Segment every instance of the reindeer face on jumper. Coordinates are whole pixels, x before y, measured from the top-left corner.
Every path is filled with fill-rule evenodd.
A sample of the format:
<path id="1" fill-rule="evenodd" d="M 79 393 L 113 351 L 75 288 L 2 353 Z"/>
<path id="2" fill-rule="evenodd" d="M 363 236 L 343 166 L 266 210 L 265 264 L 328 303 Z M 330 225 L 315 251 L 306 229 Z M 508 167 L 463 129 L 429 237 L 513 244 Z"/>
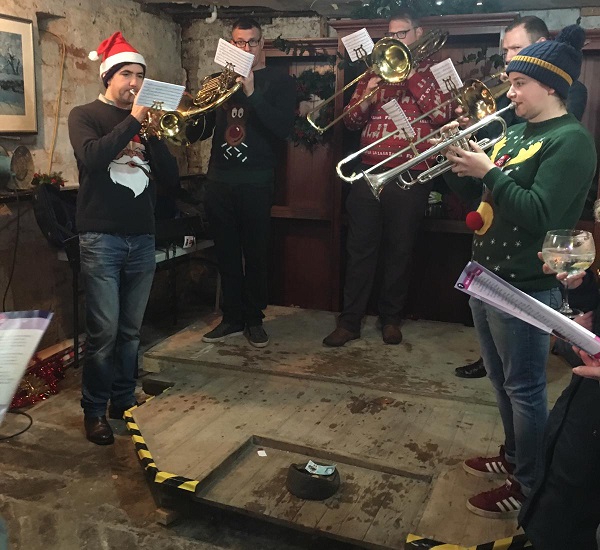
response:
<path id="1" fill-rule="evenodd" d="M 242 162 L 246 160 L 247 145 L 244 141 L 246 137 L 246 125 L 248 117 L 248 109 L 235 103 L 228 104 L 223 107 L 226 111 L 227 115 L 227 126 L 225 132 L 225 141 L 222 145 L 223 154 L 226 159 L 236 159 Z"/>

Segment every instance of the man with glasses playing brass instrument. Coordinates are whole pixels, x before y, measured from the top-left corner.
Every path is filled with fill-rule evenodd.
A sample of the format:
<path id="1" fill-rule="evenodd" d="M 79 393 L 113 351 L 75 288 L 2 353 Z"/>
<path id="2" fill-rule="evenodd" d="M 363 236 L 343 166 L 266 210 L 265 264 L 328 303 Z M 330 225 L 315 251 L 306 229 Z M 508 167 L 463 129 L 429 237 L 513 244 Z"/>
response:
<path id="1" fill-rule="evenodd" d="M 398 345 L 402 340 L 401 323 L 410 277 L 410 260 L 419 226 L 426 209 L 431 184 L 418 184 L 405 191 L 393 182 L 385 186 L 377 200 L 365 180 L 361 179 L 351 185 L 346 205 L 348 215 L 347 264 L 342 312 L 339 316 L 337 328 L 322 341 L 324 345 L 338 347 L 360 337 L 362 319 L 366 312 L 380 253 L 383 261 L 383 278 L 379 294 L 378 307 L 384 344 Z M 369 73 L 360 81 L 346 110 L 345 124 L 351 130 L 362 130 L 360 146 L 365 147 L 396 129 L 382 106 L 395 98 L 410 122 L 433 109 L 432 115 L 413 125 L 417 136 L 425 136 L 450 119 L 452 110 L 450 105 L 435 110 L 445 99 L 430 70 L 428 63 L 422 63 L 417 69 L 413 68 L 407 78 L 401 82 L 391 83 Z M 422 36 L 423 30 L 412 12 L 405 10 L 390 19 L 387 35 L 409 45 Z M 408 145 L 408 141 L 397 132 L 390 138 L 364 152 L 361 159 L 362 168 L 374 165 Z M 385 170 L 397 166 L 408 160 L 413 155 L 401 155 L 385 165 Z M 361 99 L 376 88 L 380 89 L 367 100 Z M 415 167 L 416 172 L 427 168 L 424 163 Z M 419 148 L 425 149 L 429 146 L 424 143 Z"/>
<path id="2" fill-rule="evenodd" d="M 560 302 L 560 294 L 553 276 L 545 274 L 537 257 L 547 230 L 574 227 L 579 218 L 596 170 L 596 152 L 592 136 L 565 107 L 570 84 L 580 75 L 584 32 L 579 26 L 573 25 L 564 29 L 556 39 L 532 44 L 513 57 L 506 69 L 512 86 L 507 95 L 514 105 L 516 114 L 527 122 L 509 127 L 506 135 L 493 148 L 489 156 L 473 141 L 468 151 L 454 145 L 448 147 L 446 157 L 452 164 L 452 173 L 448 172 L 444 176 L 450 187 L 465 200 L 485 197 L 485 224 L 474 232 L 473 259 L 519 289 L 545 304 L 557 308 Z M 531 489 L 542 462 L 542 447 L 547 414 L 546 366 L 550 339 L 549 334 L 472 297 L 469 302 L 486 370 L 494 389 L 504 431 L 504 442 L 498 455 L 472 458 L 463 461 L 464 469 L 475 476 L 506 479 L 503 485 L 469 498 L 466 505 L 472 512 L 483 517 L 503 519 L 516 517 Z"/>
<path id="3" fill-rule="evenodd" d="M 100 76 L 107 91 L 91 103 L 76 107 L 68 115 L 69 136 L 78 166 L 80 187 L 77 199 L 76 225 L 79 232 L 81 267 L 85 290 L 86 316 L 86 351 L 82 377 L 82 405 L 87 440 L 99 445 L 113 444 L 114 436 L 105 416 L 108 405 L 109 418 L 122 419 L 124 411 L 136 404 L 134 393 L 136 384 L 140 330 L 155 271 L 154 214 L 157 182 L 176 187 L 179 183 L 177 164 L 164 143 L 154 137 L 146 139 L 139 134 L 149 109 L 136 104 L 135 96 L 142 84 L 146 69 L 145 59 L 117 31 L 90 54 L 90 59 L 98 60 L 101 55 Z"/>
<path id="4" fill-rule="evenodd" d="M 245 332 L 250 344 L 259 348 L 267 346 L 270 340 L 262 324 L 268 297 L 267 286 L 268 249 L 275 166 L 278 158 L 278 148 L 291 131 L 295 114 L 295 84 L 291 77 L 266 66 L 262 52 L 264 40 L 260 26 L 254 19 L 242 18 L 233 23 L 231 43 L 254 56 L 252 71 L 246 78 L 238 77 L 243 86 L 221 106 L 206 116 L 206 124 L 193 127 L 188 131 L 188 140 L 193 141 L 210 137 L 214 130 L 205 199 L 205 203 L 210 229 L 213 236 L 222 281 L 223 301 L 222 305 L 223 317 L 219 325 L 204 335 L 203 342 L 218 342 Z"/>

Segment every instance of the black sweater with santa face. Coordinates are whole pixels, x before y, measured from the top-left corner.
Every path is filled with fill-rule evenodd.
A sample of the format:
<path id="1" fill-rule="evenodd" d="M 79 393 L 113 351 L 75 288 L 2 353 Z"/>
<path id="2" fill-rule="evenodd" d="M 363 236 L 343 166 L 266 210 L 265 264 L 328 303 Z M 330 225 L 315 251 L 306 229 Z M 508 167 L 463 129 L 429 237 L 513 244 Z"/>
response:
<path id="1" fill-rule="evenodd" d="M 76 223 L 79 233 L 87 231 L 130 235 L 153 234 L 155 229 L 154 210 L 156 195 L 154 175 L 149 162 L 151 156 L 164 155 L 167 160 L 172 157 L 163 143 L 151 139 L 151 144 L 137 137 L 142 126 L 128 111 L 96 99 L 91 103 L 76 107 L 71 111 L 68 121 L 69 135 L 79 170 L 79 191 L 77 201 Z M 152 162 L 152 167 L 156 166 L 157 162 Z"/>

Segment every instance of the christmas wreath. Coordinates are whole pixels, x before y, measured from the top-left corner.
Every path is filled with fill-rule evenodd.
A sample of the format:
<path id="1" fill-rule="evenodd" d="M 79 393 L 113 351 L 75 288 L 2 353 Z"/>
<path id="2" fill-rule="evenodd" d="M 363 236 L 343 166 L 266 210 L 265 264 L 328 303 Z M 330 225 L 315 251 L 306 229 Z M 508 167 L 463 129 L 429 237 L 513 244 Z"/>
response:
<path id="1" fill-rule="evenodd" d="M 313 101 L 315 98 L 326 99 L 333 95 L 335 86 L 335 76 L 334 72 L 330 71 L 322 73 L 314 70 L 306 70 L 296 78 L 296 85 L 297 103 L 296 116 L 293 129 L 290 138 L 295 146 L 302 145 L 310 150 L 316 145 L 322 144 L 326 140 L 327 132 L 322 134 L 313 128 L 307 120 L 305 115 L 299 113 L 299 106 L 302 101 Z M 328 124 L 333 118 L 333 102 L 330 102 L 319 111 L 315 121 L 318 126 L 322 127 Z"/>

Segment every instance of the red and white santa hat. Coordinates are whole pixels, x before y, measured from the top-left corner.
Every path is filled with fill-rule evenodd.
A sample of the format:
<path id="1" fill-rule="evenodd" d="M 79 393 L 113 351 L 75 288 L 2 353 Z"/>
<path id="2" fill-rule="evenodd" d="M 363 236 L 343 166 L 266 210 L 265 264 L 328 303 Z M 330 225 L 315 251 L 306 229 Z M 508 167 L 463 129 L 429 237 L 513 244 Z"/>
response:
<path id="1" fill-rule="evenodd" d="M 90 60 L 96 61 L 102 56 L 103 60 L 100 66 L 100 75 L 101 77 L 115 65 L 123 63 L 134 63 L 142 65 L 145 70 L 146 64 L 143 56 L 125 40 L 120 31 L 117 31 L 108 38 L 101 42 L 96 51 L 90 52 L 88 56 Z"/>

